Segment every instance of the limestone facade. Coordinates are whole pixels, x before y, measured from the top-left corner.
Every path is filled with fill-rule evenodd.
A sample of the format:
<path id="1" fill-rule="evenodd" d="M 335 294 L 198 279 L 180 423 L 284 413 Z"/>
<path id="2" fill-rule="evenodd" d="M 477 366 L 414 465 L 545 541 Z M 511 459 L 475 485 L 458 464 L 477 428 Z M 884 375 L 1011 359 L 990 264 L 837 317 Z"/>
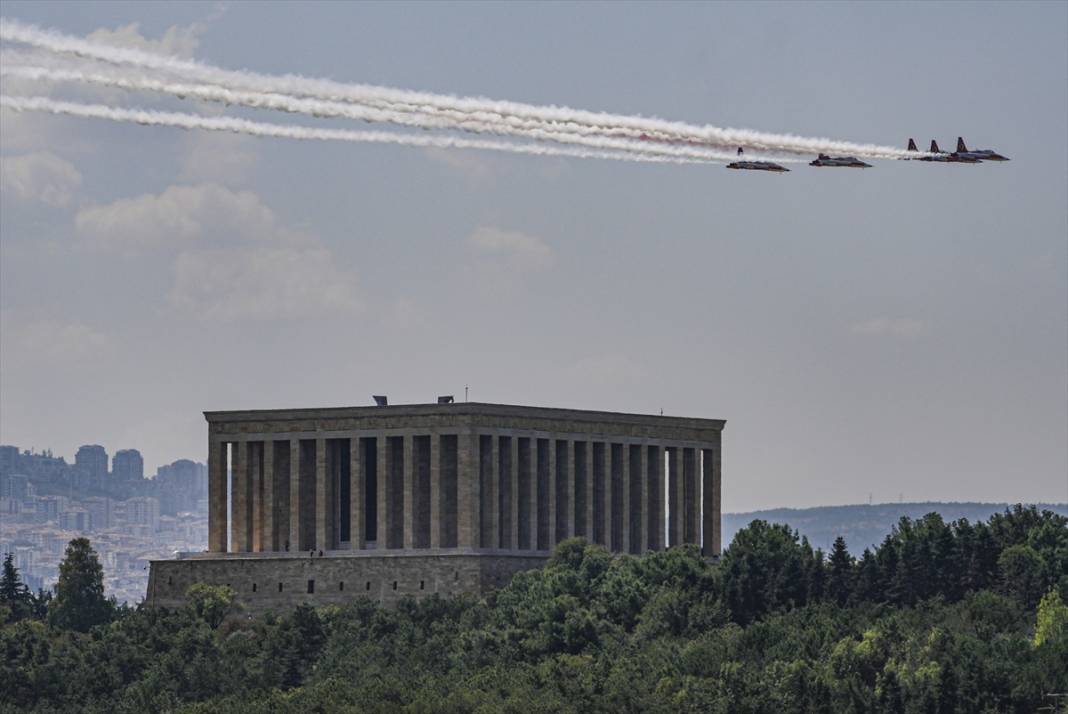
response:
<path id="1" fill-rule="evenodd" d="M 209 547 L 206 553 L 153 563 L 148 598 L 152 603 L 178 602 L 191 581 L 230 584 L 256 609 L 305 601 L 325 604 L 365 594 L 387 603 L 402 594 L 483 590 L 498 584 L 493 577 L 541 564 L 558 541 L 577 535 L 616 552 L 637 553 L 693 542 L 709 557 L 720 553 L 721 436 L 724 421 L 716 420 L 476 403 L 441 404 L 309 409 L 208 412 Z"/>

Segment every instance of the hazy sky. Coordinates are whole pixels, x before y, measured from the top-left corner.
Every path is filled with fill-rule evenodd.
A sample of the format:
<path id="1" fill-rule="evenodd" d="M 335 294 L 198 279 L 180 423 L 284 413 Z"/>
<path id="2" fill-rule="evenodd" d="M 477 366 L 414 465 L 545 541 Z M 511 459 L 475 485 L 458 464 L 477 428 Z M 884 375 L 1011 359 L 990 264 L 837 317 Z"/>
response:
<path id="1" fill-rule="evenodd" d="M 130 45 L 144 44 L 229 67 L 525 101 L 903 146 L 909 136 L 953 148 L 956 136 L 1012 156 L 1012 162 L 971 166 L 882 161 L 866 172 L 800 167 L 785 175 L 726 171 L 722 166 L 644 165 L 381 146 L 299 143 L 36 115 L 1 114 L 2 186 L 0 220 L 0 442 L 72 455 L 82 442 L 142 450 L 148 471 L 180 457 L 206 457 L 204 410 L 368 404 L 374 392 L 403 404 L 470 389 L 471 400 L 724 418 L 724 510 L 894 500 L 1064 501 L 1068 486 L 1068 3 L 894 4 L 339 4 L 24 3 L 7 0 L 3 16 Z M 58 97 L 206 113 L 223 110 L 154 96 L 54 86 L 36 90 Z M 231 114 L 271 121 L 340 126 L 329 122 L 229 109 Z M 27 93 L 34 87 L 5 81 L 4 91 Z"/>

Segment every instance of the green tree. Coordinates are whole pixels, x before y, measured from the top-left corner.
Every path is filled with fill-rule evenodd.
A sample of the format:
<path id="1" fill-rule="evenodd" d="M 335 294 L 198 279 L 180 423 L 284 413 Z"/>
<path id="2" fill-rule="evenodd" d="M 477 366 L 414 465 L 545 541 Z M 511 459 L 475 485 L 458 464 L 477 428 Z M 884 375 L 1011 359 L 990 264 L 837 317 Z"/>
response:
<path id="1" fill-rule="evenodd" d="M 847 549 L 845 539 L 839 535 L 834 542 L 829 560 L 829 570 L 827 586 L 827 595 L 830 600 L 840 606 L 844 606 L 849 599 L 853 589 L 854 569 L 854 561 Z"/>
<path id="2" fill-rule="evenodd" d="M 96 625 L 109 622 L 114 610 L 114 604 L 104 597 L 103 572 L 96 553 L 87 538 L 76 538 L 69 542 L 64 558 L 59 567 L 59 577 L 54 598 L 49 606 L 49 621 L 54 627 L 84 632 Z"/>
<path id="3" fill-rule="evenodd" d="M 888 602 L 892 604 L 900 604 L 904 596 L 902 592 L 898 575 L 899 564 L 898 543 L 895 533 L 886 537 L 881 545 L 876 549 L 875 556 L 877 568 L 880 577 L 873 599 L 879 602 Z"/>
<path id="4" fill-rule="evenodd" d="M 807 598 L 807 603 L 814 603 L 822 601 L 826 597 L 827 579 L 827 563 L 822 550 L 817 548 L 812 554 L 810 558 L 806 558 L 807 578 L 808 583 Z"/>
<path id="5" fill-rule="evenodd" d="M 326 641 L 326 632 L 318 615 L 312 607 L 302 604 L 279 622 L 265 642 L 266 658 L 266 678 L 277 686 L 287 689 L 301 685 L 313 666 Z M 391 621 L 395 618 L 376 612 L 372 619 L 382 618 L 379 622 L 371 622 L 371 627 L 385 624 L 382 620 Z M 391 627 L 384 627 L 377 633 L 379 640 Z"/>
<path id="6" fill-rule="evenodd" d="M 1004 592 L 1010 595 L 1027 608 L 1034 608 L 1043 594 L 1045 581 L 1044 564 L 1040 555 L 1028 545 L 1014 545 L 1004 549 L 998 559 L 998 565 L 1001 575 L 1001 586 Z"/>
<path id="7" fill-rule="evenodd" d="M 768 523 L 761 520 L 755 520 L 738 532 L 724 555 L 720 566 L 726 603 L 734 619 L 743 625 L 776 610 L 804 605 L 807 593 L 805 562 L 813 558 L 808 542 L 799 542 L 798 533 L 786 525 Z"/>
<path id="8" fill-rule="evenodd" d="M 14 622 L 32 616 L 33 612 L 33 597 L 26 586 L 21 580 L 17 569 L 14 564 L 14 554 L 9 552 L 5 554 L 0 582 L 0 606 L 5 606 L 8 612 L 7 621 Z"/>
<path id="9" fill-rule="evenodd" d="M 53 598 L 53 594 L 50 590 L 46 590 L 39 588 L 35 596 L 33 596 L 31 604 L 32 608 L 32 618 L 39 620 L 46 620 L 49 606 Z"/>
<path id="10" fill-rule="evenodd" d="M 852 602 L 873 602 L 880 599 L 882 578 L 876 556 L 869 548 L 865 548 L 857 565 L 852 598 Z"/>
<path id="11" fill-rule="evenodd" d="M 217 629 L 231 610 L 235 594 L 232 588 L 225 586 L 216 586 L 200 583 L 196 583 L 189 587 L 186 594 L 187 599 L 198 617 L 205 621 L 211 629 Z"/>
<path id="12" fill-rule="evenodd" d="M 1036 648 L 1047 642 L 1062 640 L 1068 638 L 1068 606 L 1062 600 L 1057 590 L 1052 590 L 1044 596 L 1039 603 L 1036 620 L 1035 636 L 1032 643 Z"/>

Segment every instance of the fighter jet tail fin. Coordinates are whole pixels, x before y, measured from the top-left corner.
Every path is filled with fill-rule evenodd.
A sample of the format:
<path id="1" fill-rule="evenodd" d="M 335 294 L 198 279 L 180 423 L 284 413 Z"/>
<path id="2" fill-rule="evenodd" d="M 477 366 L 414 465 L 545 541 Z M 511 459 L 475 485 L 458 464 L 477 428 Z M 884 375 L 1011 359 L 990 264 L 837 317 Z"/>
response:
<path id="1" fill-rule="evenodd" d="M 918 150 L 917 146 L 915 142 L 911 137 L 910 139 L 909 137 L 907 150 L 910 151 L 918 151 Z"/>
<path id="2" fill-rule="evenodd" d="M 957 144 L 957 152 L 967 152 L 968 150 L 964 142 L 962 137 L 958 137 Z"/>
<path id="3" fill-rule="evenodd" d="M 939 148 L 936 141 L 932 139 L 930 147 L 930 151 L 933 153 L 942 153 Z"/>

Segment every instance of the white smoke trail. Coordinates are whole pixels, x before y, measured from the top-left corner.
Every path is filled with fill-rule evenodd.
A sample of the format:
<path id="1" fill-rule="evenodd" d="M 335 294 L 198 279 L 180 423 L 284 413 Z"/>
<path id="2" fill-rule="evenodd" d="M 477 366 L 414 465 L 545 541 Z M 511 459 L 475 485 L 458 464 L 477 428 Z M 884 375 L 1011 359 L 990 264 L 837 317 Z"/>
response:
<path id="1" fill-rule="evenodd" d="M 228 86 L 336 101 L 356 102 L 376 106 L 390 104 L 428 115 L 440 112 L 478 112 L 554 123 L 557 131 L 591 131 L 596 134 L 636 139 L 644 135 L 653 141 L 691 143 L 723 147 L 742 146 L 759 150 L 799 153 L 847 153 L 870 158 L 901 158 L 909 153 L 893 147 L 710 126 L 701 126 L 650 118 L 594 112 L 554 106 L 541 106 L 480 98 L 469 98 L 307 78 L 293 75 L 273 76 L 244 71 L 231 71 L 196 62 L 125 48 L 119 48 L 0 18 L 0 39 L 26 44 L 53 52 L 73 55 L 121 65 L 130 65 L 169 73 L 189 79 Z"/>
<path id="2" fill-rule="evenodd" d="M 510 135 L 537 140 L 580 145 L 602 150 L 635 152 L 644 154 L 674 156 L 702 160 L 733 160 L 733 154 L 699 147 L 675 146 L 607 137 L 579 135 L 540 128 L 549 125 L 541 124 L 537 127 L 520 129 L 476 120 L 473 115 L 464 115 L 459 119 L 455 119 L 392 111 L 363 105 L 295 97 L 289 95 L 229 89 L 215 85 L 168 82 L 146 77 L 84 71 L 76 69 L 59 69 L 11 64 L 11 55 L 0 53 L 0 75 L 35 80 L 90 83 L 130 90 L 142 90 L 212 101 L 321 117 L 340 117 L 373 122 L 383 122 L 424 129 L 449 129 L 473 132 Z"/>
<path id="3" fill-rule="evenodd" d="M 522 144 L 444 136 L 403 134 L 379 131 L 359 131 L 272 124 L 231 117 L 210 117 L 181 113 L 118 108 L 97 104 L 85 104 L 53 100 L 49 98 L 0 95 L 0 107 L 18 111 L 32 111 L 160 126 L 247 134 L 257 136 L 306 140 L 391 144 L 421 147 L 489 150 L 529 155 L 614 160 L 635 162 L 688 164 L 709 162 L 705 160 L 615 151 L 602 151 L 534 144 Z"/>

